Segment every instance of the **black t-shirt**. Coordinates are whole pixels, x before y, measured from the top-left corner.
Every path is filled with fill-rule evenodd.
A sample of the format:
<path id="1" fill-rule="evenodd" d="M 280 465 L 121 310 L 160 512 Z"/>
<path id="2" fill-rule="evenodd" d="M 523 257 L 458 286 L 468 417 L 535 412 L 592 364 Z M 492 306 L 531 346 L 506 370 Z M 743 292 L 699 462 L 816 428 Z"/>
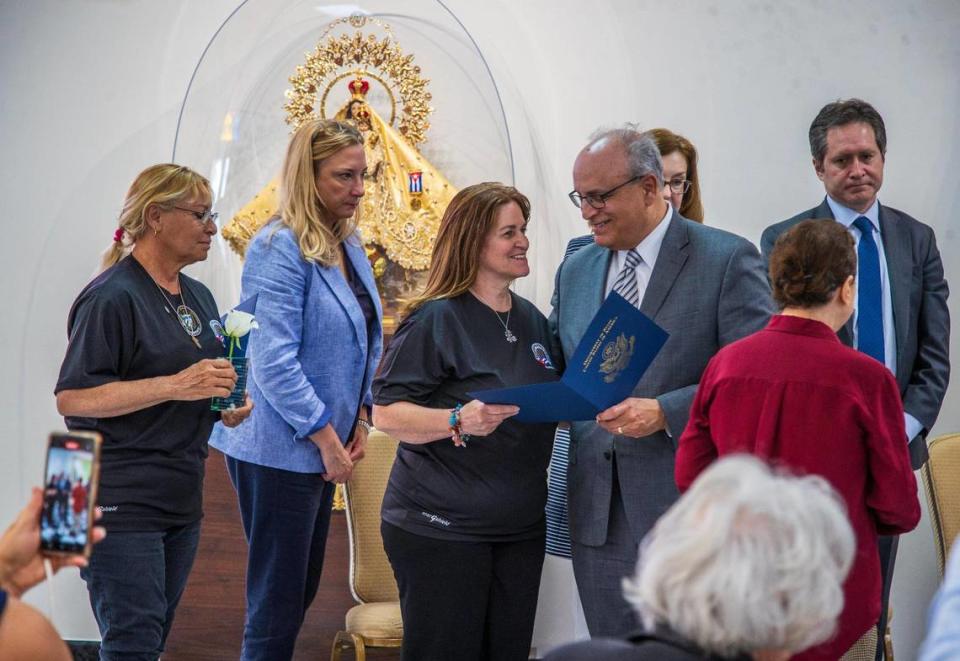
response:
<path id="1" fill-rule="evenodd" d="M 222 357 L 223 348 L 210 327 L 210 321 L 220 319 L 211 293 L 199 282 L 181 274 L 182 301 L 197 313 L 201 321 L 200 350 L 181 326 L 152 278 L 133 257 L 127 257 L 89 283 L 74 302 L 68 318 L 69 343 L 55 391 L 90 388 L 117 381 L 128 381 L 175 374 L 201 359 Z M 211 411 L 209 398 L 196 401 L 169 401 L 131 413 L 108 418 L 66 417 L 67 428 L 95 430 L 103 435 L 98 505 L 103 509 L 103 524 L 108 530 L 155 531 L 194 522 L 202 516 L 202 487 L 208 437 L 220 414 Z M 166 292 L 175 306 L 181 298 Z"/>
<path id="2" fill-rule="evenodd" d="M 490 436 L 470 438 L 465 448 L 455 447 L 449 437 L 425 444 L 400 443 L 383 501 L 382 519 L 413 534 L 459 541 L 504 541 L 533 538 L 544 533 L 546 478 L 555 424 L 523 424 L 507 418 Z M 562 353 L 555 347 L 545 318 L 531 303 L 514 295 L 508 326 L 518 341 L 507 343 L 504 328 L 493 310 L 468 293 L 455 298 L 428 302 L 405 319 L 400 325 L 385 354 L 373 387 L 374 403 L 383 405 L 404 401 L 431 408 L 451 409 L 470 400 L 469 391 L 555 381 L 562 371 Z"/>

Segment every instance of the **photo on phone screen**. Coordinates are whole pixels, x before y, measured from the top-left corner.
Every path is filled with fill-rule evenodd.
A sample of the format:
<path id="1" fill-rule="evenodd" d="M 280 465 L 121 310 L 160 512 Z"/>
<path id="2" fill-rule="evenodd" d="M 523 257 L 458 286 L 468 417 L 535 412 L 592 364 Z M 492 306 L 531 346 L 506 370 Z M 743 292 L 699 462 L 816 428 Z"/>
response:
<path id="1" fill-rule="evenodd" d="M 43 488 L 44 492 L 41 520 L 41 549 L 48 552 L 68 554 L 87 554 L 98 475 L 99 436 L 91 433 L 55 434 L 51 435 L 48 447 Z"/>

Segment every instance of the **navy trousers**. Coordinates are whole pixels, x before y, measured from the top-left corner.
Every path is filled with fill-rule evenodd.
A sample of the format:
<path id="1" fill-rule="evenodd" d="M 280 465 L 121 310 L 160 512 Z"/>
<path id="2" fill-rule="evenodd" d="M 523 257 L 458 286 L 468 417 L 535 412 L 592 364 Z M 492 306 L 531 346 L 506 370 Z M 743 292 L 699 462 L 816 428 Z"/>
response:
<path id="1" fill-rule="evenodd" d="M 102 639 L 100 654 L 101 661 L 156 661 L 162 652 L 173 622 L 175 611 L 183 592 L 196 555 L 200 532 L 200 520 L 187 525 L 154 532 L 133 532 L 111 531 L 91 555 L 88 567 L 81 569 L 81 576 L 87 584 L 90 601 Z"/>
<path id="2" fill-rule="evenodd" d="M 245 534 L 248 544 L 248 559 L 246 577 L 246 614 L 241 659 L 245 661 L 263 660 L 280 661 L 292 658 L 297 637 L 306 613 L 316 594 L 322 569 L 335 485 L 322 479 L 320 474 L 292 472 L 240 461 L 228 456 L 226 461 L 229 474 L 237 494 Z"/>

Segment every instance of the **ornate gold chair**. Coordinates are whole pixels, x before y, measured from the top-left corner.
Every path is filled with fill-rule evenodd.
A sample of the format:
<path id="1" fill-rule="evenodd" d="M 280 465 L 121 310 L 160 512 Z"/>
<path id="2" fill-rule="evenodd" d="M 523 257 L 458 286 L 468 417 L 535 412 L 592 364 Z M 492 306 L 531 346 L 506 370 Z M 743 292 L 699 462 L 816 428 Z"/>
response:
<path id="1" fill-rule="evenodd" d="M 921 476 L 927 501 L 941 578 L 943 577 L 945 559 L 949 556 L 951 545 L 960 531 L 960 433 L 952 433 L 936 437 L 929 444 L 929 460 L 921 469 Z"/>
<path id="2" fill-rule="evenodd" d="M 851 647 L 842 657 L 840 661 L 874 661 L 877 648 L 877 628 L 874 626 Z M 888 656 L 887 660 L 892 661 L 892 656 Z"/>
<path id="3" fill-rule="evenodd" d="M 365 458 L 356 465 L 351 479 L 345 486 L 344 492 L 350 545 L 350 569 L 349 574 L 351 593 L 358 604 L 346 612 L 345 629 L 337 633 L 331 650 L 331 661 L 339 661 L 343 650 L 353 646 L 357 661 L 364 661 L 366 647 L 401 647 L 403 633 L 398 590 L 393 572 L 385 553 L 380 533 L 380 510 L 383 496 L 397 447 L 397 441 L 381 431 L 372 430 L 368 439 Z"/>

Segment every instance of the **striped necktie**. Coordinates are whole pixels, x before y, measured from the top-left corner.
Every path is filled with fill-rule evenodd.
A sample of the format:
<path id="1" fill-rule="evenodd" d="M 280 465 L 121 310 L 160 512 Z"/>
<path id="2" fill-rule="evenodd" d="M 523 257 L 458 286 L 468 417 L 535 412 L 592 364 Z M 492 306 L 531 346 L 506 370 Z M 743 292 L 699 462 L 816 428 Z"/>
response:
<path id="1" fill-rule="evenodd" d="M 615 282 L 613 289 L 635 307 L 639 307 L 639 294 L 638 290 L 636 269 L 643 260 L 636 250 L 630 250 L 626 255 L 626 260 L 624 265 L 621 269 Z"/>
<path id="2" fill-rule="evenodd" d="M 873 235 L 873 226 L 867 217 L 860 216 L 854 221 L 854 225 L 861 233 L 858 245 L 858 288 L 857 325 L 857 346 L 858 350 L 884 363 L 885 355 L 883 328 L 881 282 L 881 278 L 878 248 Z"/>

